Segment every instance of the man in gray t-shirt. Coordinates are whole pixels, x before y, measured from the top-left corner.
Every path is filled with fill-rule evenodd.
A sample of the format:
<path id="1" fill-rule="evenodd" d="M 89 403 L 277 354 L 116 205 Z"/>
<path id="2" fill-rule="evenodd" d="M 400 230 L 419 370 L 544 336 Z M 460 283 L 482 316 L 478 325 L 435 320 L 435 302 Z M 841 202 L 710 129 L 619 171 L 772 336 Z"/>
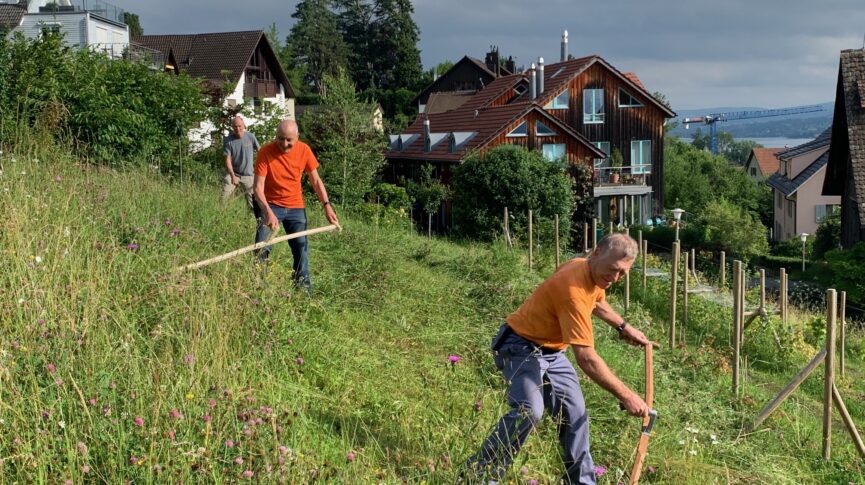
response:
<path id="1" fill-rule="evenodd" d="M 232 119 L 232 133 L 224 139 L 223 145 L 224 149 L 226 175 L 223 180 L 223 199 L 231 196 L 237 186 L 241 185 L 249 207 L 258 219 L 259 213 L 254 198 L 253 190 L 254 182 L 254 161 L 260 145 L 255 136 L 246 130 L 245 120 L 239 115 Z"/>

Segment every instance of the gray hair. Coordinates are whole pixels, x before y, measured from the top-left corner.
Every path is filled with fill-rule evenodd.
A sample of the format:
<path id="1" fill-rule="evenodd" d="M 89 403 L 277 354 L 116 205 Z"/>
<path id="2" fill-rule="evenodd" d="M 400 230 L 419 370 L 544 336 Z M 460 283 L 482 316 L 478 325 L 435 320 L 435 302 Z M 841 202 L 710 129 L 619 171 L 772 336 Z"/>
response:
<path id="1" fill-rule="evenodd" d="M 638 254 L 639 250 L 637 242 L 627 234 L 621 233 L 612 233 L 603 237 L 598 243 L 596 250 L 598 254 L 605 254 L 613 252 L 621 255 L 620 259 L 635 259 Z"/>

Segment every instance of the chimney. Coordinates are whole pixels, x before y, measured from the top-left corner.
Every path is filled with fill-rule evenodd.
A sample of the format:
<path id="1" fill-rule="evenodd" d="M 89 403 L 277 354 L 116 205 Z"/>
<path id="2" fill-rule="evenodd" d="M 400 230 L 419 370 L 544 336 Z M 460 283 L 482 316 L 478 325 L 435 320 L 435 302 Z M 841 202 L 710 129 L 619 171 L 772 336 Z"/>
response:
<path id="1" fill-rule="evenodd" d="M 512 56 L 509 56 L 507 60 L 506 62 L 505 60 L 505 68 L 512 74 L 513 74 L 517 73 L 516 66 L 515 62 Z"/>
<path id="2" fill-rule="evenodd" d="M 562 35 L 561 46 L 561 57 L 560 61 L 563 62 L 568 60 L 568 31 L 564 30 Z"/>
<path id="3" fill-rule="evenodd" d="M 543 57 L 539 57 L 537 73 L 537 93 L 539 97 L 544 91 L 544 61 Z"/>
<path id="4" fill-rule="evenodd" d="M 488 69 L 494 73 L 497 78 L 499 76 L 500 68 L 500 62 L 498 48 L 497 46 L 490 46 L 490 51 L 486 54 L 485 59 L 485 64 Z"/>
<path id="5" fill-rule="evenodd" d="M 536 82 L 537 82 L 535 70 L 535 65 L 536 64 L 532 63 L 528 71 L 529 82 L 530 86 L 530 99 L 533 100 L 537 97 L 537 89 Z"/>
<path id="6" fill-rule="evenodd" d="M 423 129 L 423 133 L 424 151 L 427 152 L 431 151 L 430 138 L 430 121 L 427 117 L 424 121 Z"/>

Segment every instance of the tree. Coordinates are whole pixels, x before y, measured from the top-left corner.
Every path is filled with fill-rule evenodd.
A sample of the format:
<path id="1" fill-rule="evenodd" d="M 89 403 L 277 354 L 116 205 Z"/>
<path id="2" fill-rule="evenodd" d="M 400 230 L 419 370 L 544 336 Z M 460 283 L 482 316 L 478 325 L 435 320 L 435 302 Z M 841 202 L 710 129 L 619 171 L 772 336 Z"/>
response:
<path id="1" fill-rule="evenodd" d="M 336 75 L 340 68 L 344 68 L 347 63 L 347 48 L 337 27 L 337 16 L 328 8 L 329 0 L 304 0 L 299 2 L 292 16 L 297 20 L 286 40 L 293 56 L 292 68 L 301 66 L 305 67 L 304 84 L 310 87 L 317 93 L 322 95 L 326 94 L 324 81 L 325 75 Z"/>
<path id="2" fill-rule="evenodd" d="M 412 18 L 413 10 L 410 0 L 375 0 L 374 13 L 376 18 L 373 25 L 375 58 L 373 64 L 376 71 L 376 80 L 379 88 L 388 89 L 396 89 L 400 88 L 417 89 L 421 76 L 422 69 L 419 49 L 417 48 L 420 32 Z"/>
<path id="3" fill-rule="evenodd" d="M 338 19 L 338 27 L 348 48 L 348 70 L 360 92 L 375 87 L 377 82 L 376 60 L 374 51 L 375 45 L 375 36 L 373 23 L 375 14 L 373 6 L 365 0 L 337 0 L 336 5 L 339 10 Z"/>
<path id="4" fill-rule="evenodd" d="M 500 232 L 504 208 L 508 207 L 514 217 L 511 225 L 517 230 L 527 226 L 527 210 L 533 209 L 538 221 L 542 218 L 552 219 L 555 214 L 559 214 L 562 234 L 569 234 L 569 222 L 574 206 L 571 180 L 566 174 L 563 164 L 549 162 L 538 152 L 511 145 L 504 145 L 492 149 L 482 157 L 478 155 L 471 156 L 453 171 L 453 216 L 457 231 L 470 237 L 489 238 Z"/>
<path id="5" fill-rule="evenodd" d="M 704 229 L 707 240 L 713 242 L 721 249 L 747 260 L 768 253 L 768 243 L 766 235 L 766 229 L 752 213 L 721 198 L 710 202 L 699 216 L 701 225 Z"/>
<path id="6" fill-rule="evenodd" d="M 143 29 L 140 23 L 139 15 L 129 12 L 123 12 L 123 20 L 127 25 L 129 29 L 129 34 L 130 38 L 135 38 L 144 35 Z"/>
<path id="7" fill-rule="evenodd" d="M 306 73 L 305 65 L 296 66 L 294 60 L 293 49 L 289 43 L 283 44 L 280 40 L 280 35 L 276 24 L 272 23 L 265 33 L 274 50 L 281 65 L 284 70 L 297 97 L 307 94 L 308 90 L 304 80 Z"/>
<path id="8" fill-rule="evenodd" d="M 340 68 L 336 75 L 324 74 L 326 90 L 321 109 L 309 111 L 303 114 L 300 120 L 303 132 L 318 155 L 321 162 L 320 171 L 330 191 L 342 204 L 360 202 L 365 194 L 371 190 L 373 182 L 385 162 L 383 154 L 387 146 L 386 137 L 373 126 L 374 104 L 358 100 L 355 87 L 344 70 Z"/>
<path id="9" fill-rule="evenodd" d="M 838 210 L 823 218 L 816 231 L 813 246 L 813 258 L 822 258 L 830 251 L 840 247 L 841 231 L 841 217 L 840 210 Z"/>
<path id="10" fill-rule="evenodd" d="M 434 177 L 434 167 L 429 164 L 425 164 L 420 171 L 420 177 L 415 181 L 409 181 L 407 191 L 412 198 L 418 203 L 423 211 L 428 215 L 427 223 L 428 235 L 432 233 L 432 218 L 435 213 L 439 211 L 442 202 L 448 198 L 450 193 L 447 187 Z"/>
<path id="11" fill-rule="evenodd" d="M 724 131 L 718 131 L 716 137 L 718 148 L 718 154 L 727 159 L 730 163 L 734 163 L 740 165 L 744 165 L 753 149 L 763 146 L 751 140 L 746 140 L 736 141 L 731 133 Z M 702 150 L 710 150 L 711 146 L 711 133 L 703 133 L 701 129 L 697 129 L 693 136 L 692 146 Z"/>

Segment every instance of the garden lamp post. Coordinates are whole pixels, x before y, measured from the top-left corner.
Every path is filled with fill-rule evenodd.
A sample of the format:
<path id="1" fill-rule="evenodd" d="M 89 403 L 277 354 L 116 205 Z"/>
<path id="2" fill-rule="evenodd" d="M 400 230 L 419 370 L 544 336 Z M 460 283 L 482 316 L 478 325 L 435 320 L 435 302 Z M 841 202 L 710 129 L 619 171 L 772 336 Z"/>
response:
<path id="1" fill-rule="evenodd" d="M 799 235 L 799 237 L 802 243 L 802 270 L 804 273 L 805 269 L 806 247 L 806 241 L 809 234 L 804 232 Z"/>
<path id="2" fill-rule="evenodd" d="M 676 228 L 675 237 L 675 241 L 679 242 L 679 230 L 681 217 L 685 210 L 678 208 L 672 210 L 673 215 L 675 220 Z"/>

